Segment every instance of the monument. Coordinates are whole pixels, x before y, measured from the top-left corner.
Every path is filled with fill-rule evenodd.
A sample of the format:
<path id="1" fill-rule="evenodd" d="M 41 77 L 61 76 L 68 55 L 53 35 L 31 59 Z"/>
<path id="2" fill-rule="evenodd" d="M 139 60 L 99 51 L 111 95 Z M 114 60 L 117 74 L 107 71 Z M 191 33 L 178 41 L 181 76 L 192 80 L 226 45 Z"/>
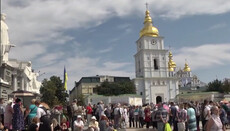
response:
<path id="1" fill-rule="evenodd" d="M 32 70 L 32 63 L 29 61 L 22 61 L 15 59 L 9 59 L 8 56 L 10 52 L 11 47 L 15 47 L 10 42 L 8 31 L 8 27 L 6 23 L 6 16 L 5 14 L 1 14 L 1 34 L 0 53 L 1 57 L 0 58 L 0 97 L 7 98 L 8 98 L 7 95 L 14 91 L 20 90 L 27 91 L 34 93 L 39 93 L 40 91 L 41 82 L 38 81 L 37 78 L 40 75 Z"/>

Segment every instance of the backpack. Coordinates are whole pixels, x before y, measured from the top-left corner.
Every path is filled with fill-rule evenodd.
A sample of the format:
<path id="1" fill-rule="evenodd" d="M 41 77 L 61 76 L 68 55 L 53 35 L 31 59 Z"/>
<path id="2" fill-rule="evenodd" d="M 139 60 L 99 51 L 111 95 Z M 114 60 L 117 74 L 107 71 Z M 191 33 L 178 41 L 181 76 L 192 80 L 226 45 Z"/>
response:
<path id="1" fill-rule="evenodd" d="M 40 122 L 44 125 L 50 125 L 51 123 L 49 116 L 47 113 L 47 109 L 44 107 L 38 107 L 44 110 L 46 114 L 40 117 Z"/>

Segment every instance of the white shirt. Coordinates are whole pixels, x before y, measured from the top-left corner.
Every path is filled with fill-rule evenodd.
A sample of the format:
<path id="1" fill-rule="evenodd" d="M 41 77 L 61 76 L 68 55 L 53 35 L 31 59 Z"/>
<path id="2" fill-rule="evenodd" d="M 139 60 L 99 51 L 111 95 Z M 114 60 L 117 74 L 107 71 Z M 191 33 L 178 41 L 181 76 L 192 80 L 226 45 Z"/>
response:
<path id="1" fill-rule="evenodd" d="M 41 116 L 46 115 L 46 113 L 42 108 L 38 108 L 43 106 L 42 105 L 38 105 L 40 106 L 37 108 L 37 113 L 36 118 L 37 116 L 40 120 Z"/>
<path id="2" fill-rule="evenodd" d="M 205 106 L 204 113 L 205 120 L 209 120 L 210 116 L 208 114 L 210 111 L 210 106 Z"/>
<path id="3" fill-rule="evenodd" d="M 74 129 L 76 129 L 78 127 L 82 127 L 83 126 L 84 128 L 84 124 L 82 120 L 78 121 L 79 120 L 75 120 L 74 123 Z"/>

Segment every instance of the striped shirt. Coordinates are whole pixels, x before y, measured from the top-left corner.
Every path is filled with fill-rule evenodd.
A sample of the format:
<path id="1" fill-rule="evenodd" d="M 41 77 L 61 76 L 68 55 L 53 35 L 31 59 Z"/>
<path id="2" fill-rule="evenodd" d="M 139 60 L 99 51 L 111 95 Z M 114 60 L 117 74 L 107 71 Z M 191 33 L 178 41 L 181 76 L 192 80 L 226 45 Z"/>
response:
<path id="1" fill-rule="evenodd" d="M 188 120 L 188 125 L 189 131 L 196 131 L 197 129 L 196 121 L 196 117 L 195 110 L 193 108 L 189 108 L 188 110 L 187 108 L 187 114 L 189 119 Z"/>
<path id="2" fill-rule="evenodd" d="M 156 121 L 158 122 L 162 122 L 161 117 L 161 115 L 163 119 L 166 120 L 168 116 L 168 111 L 162 107 L 158 109 L 156 113 Z"/>

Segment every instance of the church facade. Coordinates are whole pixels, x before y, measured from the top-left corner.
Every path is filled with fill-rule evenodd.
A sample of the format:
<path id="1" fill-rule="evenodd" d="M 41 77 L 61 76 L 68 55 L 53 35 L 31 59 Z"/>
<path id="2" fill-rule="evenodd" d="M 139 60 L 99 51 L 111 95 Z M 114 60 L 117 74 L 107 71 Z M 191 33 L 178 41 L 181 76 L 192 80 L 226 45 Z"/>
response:
<path id="1" fill-rule="evenodd" d="M 152 25 L 152 19 L 148 10 L 145 13 L 144 27 L 140 32 L 140 38 L 136 42 L 137 49 L 137 53 L 134 55 L 135 59 L 135 71 L 136 77 L 134 80 L 135 85 L 137 94 L 142 96 L 143 103 L 153 103 L 155 104 L 159 102 L 166 102 L 174 100 L 175 96 L 179 93 L 178 81 L 179 81 L 178 77 L 175 77 L 176 64 L 173 61 L 169 51 L 164 48 L 164 37 L 160 36 L 157 28 Z"/>
<path id="2" fill-rule="evenodd" d="M 41 84 L 42 83 L 37 80 L 37 76 L 40 74 L 34 72 L 32 68 L 32 65 L 30 61 L 22 61 L 15 59 L 9 59 L 8 56 L 10 52 L 10 48 L 15 46 L 10 43 L 8 32 L 8 27 L 6 23 L 5 22 L 5 18 L 6 18 L 5 14 L 1 14 L 1 34 L 0 53 L 0 97 L 5 98 L 7 99 L 7 95 L 12 92 L 15 91 L 20 90 L 27 91 L 35 93 L 40 93 L 40 88 Z"/>

